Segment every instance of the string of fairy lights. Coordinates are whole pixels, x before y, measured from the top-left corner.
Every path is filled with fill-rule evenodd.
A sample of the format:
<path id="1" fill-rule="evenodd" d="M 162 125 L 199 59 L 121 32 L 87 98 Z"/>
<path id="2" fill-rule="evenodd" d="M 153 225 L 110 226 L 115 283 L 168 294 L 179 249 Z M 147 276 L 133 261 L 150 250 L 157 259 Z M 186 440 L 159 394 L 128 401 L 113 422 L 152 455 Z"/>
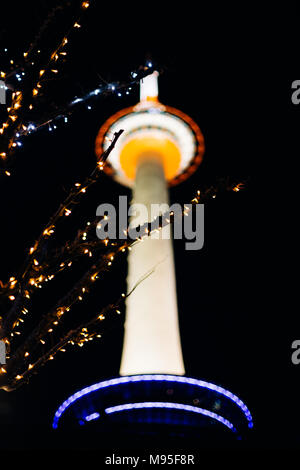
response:
<path id="1" fill-rule="evenodd" d="M 7 149 L 0 152 L 0 156 L 2 160 L 7 160 L 12 150 L 21 145 L 20 136 L 33 130 L 35 126 L 33 123 L 25 125 L 21 117 L 21 113 L 23 105 L 24 92 L 20 90 L 15 90 L 12 94 L 11 104 L 7 109 L 8 116 L 6 121 L 0 127 L 0 135 L 4 135 L 11 129 L 11 136 L 8 140 Z M 56 48 L 51 52 L 47 62 L 38 72 L 38 76 L 35 80 L 29 92 L 32 98 L 31 102 L 27 103 L 28 111 L 32 110 L 34 106 L 33 102 L 38 98 L 44 83 L 49 74 L 57 74 L 58 70 L 57 65 L 60 59 L 65 57 L 67 54 L 65 47 L 69 41 L 69 37 L 72 31 L 81 27 L 80 20 L 82 13 L 80 13 L 79 17 L 68 30 Z M 0 71 L 0 78 L 3 79 L 15 77 L 20 82 L 25 74 L 25 72 L 20 72 L 18 67 L 14 72 L 7 73 L 4 71 Z M 27 51 L 23 53 L 24 67 L 29 64 L 34 65 L 34 61 L 32 58 L 33 48 L 31 47 Z M 88 9 L 90 5 L 90 1 L 83 1 L 81 4 L 81 10 L 84 11 Z M 3 172 L 6 176 L 10 176 L 10 171 L 5 168 Z M 10 64 L 14 65 L 14 60 L 10 59 Z M 38 48 L 37 55 L 41 52 Z"/>
<path id="2" fill-rule="evenodd" d="M 37 373 L 38 369 L 47 362 L 54 359 L 58 353 L 67 351 L 68 346 L 77 346 L 81 347 L 89 342 L 102 337 L 103 331 L 103 321 L 113 313 L 121 315 L 123 304 L 127 296 L 123 293 L 117 301 L 103 308 L 100 312 L 96 312 L 91 318 L 77 327 L 62 333 L 60 327 L 67 315 L 75 305 L 81 303 L 89 293 L 94 283 L 103 278 L 105 274 L 119 257 L 131 250 L 134 244 L 142 242 L 153 233 L 173 222 L 175 217 L 188 216 L 191 208 L 184 205 L 181 214 L 167 213 L 138 228 L 138 233 L 143 234 L 136 238 L 116 241 L 106 240 L 85 240 L 93 233 L 95 239 L 95 227 L 100 223 L 98 219 L 87 225 L 86 231 L 80 232 L 81 237 L 76 237 L 83 242 L 80 246 L 81 255 L 93 256 L 99 247 L 104 245 L 107 251 L 98 261 L 91 266 L 65 296 L 56 303 L 47 314 L 43 315 L 42 319 L 21 344 L 13 352 L 8 361 L 7 366 L 0 369 L 0 386 L 8 390 L 13 389 L 28 381 L 32 374 Z M 17 318 L 13 317 L 15 322 L 2 323 L 2 337 L 7 346 L 8 350 L 12 350 L 13 339 L 22 335 L 22 326 L 25 322 L 29 314 L 28 308 L 19 303 Z M 216 198 L 220 189 L 230 191 L 238 192 L 244 187 L 243 183 L 228 182 L 223 181 L 202 191 L 198 190 L 191 202 L 192 206 Z M 41 274 L 46 266 L 34 263 L 37 258 L 33 258 L 33 267 L 38 265 L 39 271 L 34 281 L 30 278 L 29 283 L 33 288 L 42 287 L 43 282 L 47 282 L 55 274 Z M 29 301 L 34 291 L 27 287 L 23 301 Z M 9 280 L 10 289 L 21 283 L 14 277 Z M 65 212 L 66 207 L 61 204 L 59 211 Z M 97 165 L 103 167 L 108 154 L 103 161 L 103 165 Z M 72 255 L 68 264 L 72 265 Z M 40 242 L 35 244 L 37 251 Z M 10 334 L 3 335 L 5 331 Z M 83 189 L 89 189 L 88 185 Z M 17 310 L 13 309 L 15 315 Z M 7 285 L 3 288 L 7 290 Z"/>
<path id="3" fill-rule="evenodd" d="M 26 74 L 25 70 L 36 63 L 41 51 L 36 44 L 31 44 L 28 50 L 23 53 L 23 66 L 18 66 L 15 70 L 7 72 L 0 70 L 0 79 L 8 81 L 5 86 L 6 90 L 13 89 L 10 106 L 7 107 L 7 119 L 0 126 L 0 136 L 3 142 L 0 146 L 0 176 L 11 176 L 13 159 L 16 153 L 23 145 L 24 137 L 46 128 L 49 132 L 55 131 L 58 125 L 68 123 L 71 115 L 79 105 L 86 104 L 86 109 L 91 110 L 91 101 L 100 97 L 114 94 L 119 97 L 130 94 L 139 81 L 153 71 L 153 63 L 149 61 L 137 70 L 131 72 L 130 77 L 126 82 L 115 81 L 111 83 L 103 83 L 81 96 L 77 96 L 65 105 L 59 107 L 55 106 L 55 110 L 38 121 L 31 118 L 30 113 L 35 110 L 35 115 L 39 115 L 39 98 L 43 93 L 44 85 L 59 74 L 59 66 L 66 61 L 68 52 L 67 47 L 73 32 L 80 30 L 83 16 L 91 5 L 91 1 L 82 1 L 80 7 L 80 13 L 69 29 L 65 33 L 54 50 L 49 53 L 47 61 L 40 66 L 31 84 L 18 90 L 13 81 L 22 82 Z M 10 66 L 14 64 L 14 60 L 10 59 Z"/>
<path id="4" fill-rule="evenodd" d="M 58 222 L 65 217 L 69 217 L 72 212 L 73 207 L 78 205 L 86 193 L 97 181 L 100 173 L 103 169 L 105 162 L 123 131 L 119 130 L 114 136 L 107 150 L 103 153 L 96 166 L 88 177 L 81 183 L 75 183 L 67 196 L 42 230 L 38 238 L 29 250 L 25 263 L 20 273 L 17 277 L 11 276 L 6 284 L 2 284 L 2 296 L 6 294 L 9 300 L 14 302 L 7 314 L 5 318 L 0 324 L 0 330 L 4 335 L 10 328 L 14 329 L 18 324 L 20 320 L 16 319 L 20 310 L 24 311 L 26 307 L 24 304 L 29 302 L 32 292 L 37 288 L 41 288 L 44 282 L 48 282 L 52 280 L 57 273 L 71 267 L 73 260 L 82 254 L 92 256 L 91 247 L 87 247 L 85 243 L 87 232 L 91 230 L 90 224 L 86 227 L 84 231 L 80 231 L 72 244 L 67 244 L 55 258 L 51 253 L 41 264 L 40 256 L 46 240 L 54 234 Z M 15 335 L 12 331 L 11 335 Z"/>

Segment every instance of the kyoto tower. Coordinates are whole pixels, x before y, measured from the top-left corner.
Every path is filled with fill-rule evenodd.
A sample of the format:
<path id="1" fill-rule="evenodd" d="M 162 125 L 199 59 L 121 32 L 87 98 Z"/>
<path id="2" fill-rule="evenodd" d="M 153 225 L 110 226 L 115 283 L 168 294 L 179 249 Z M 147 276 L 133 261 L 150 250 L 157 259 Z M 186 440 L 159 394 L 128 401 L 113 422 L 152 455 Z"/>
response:
<path id="1" fill-rule="evenodd" d="M 126 299 L 126 317 L 123 348 L 120 369 L 120 376 L 91 385 L 72 395 L 58 408 L 53 421 L 53 428 L 82 425 L 123 428 L 126 432 L 144 432 L 148 429 L 160 433 L 162 429 L 183 430 L 196 434 L 208 428 L 241 434 L 245 429 L 253 427 L 252 417 L 247 407 L 236 395 L 217 385 L 193 378 L 186 377 L 181 346 L 177 306 L 176 283 L 170 227 L 166 226 L 161 231 L 150 234 L 144 241 L 133 246 L 128 256 L 128 268 L 127 287 L 129 292 L 146 273 L 151 272 Z M 108 160 L 105 171 L 120 183 L 132 189 L 132 204 L 140 204 L 147 208 L 151 218 L 141 210 L 134 219 L 134 226 L 142 225 L 160 215 L 162 210 L 158 205 L 169 204 L 168 188 L 185 180 L 197 169 L 203 158 L 204 150 L 204 138 L 198 126 L 189 116 L 174 108 L 161 104 L 158 99 L 158 71 L 140 80 L 140 103 L 116 113 L 103 124 L 96 139 L 96 155 L 100 156 L 109 145 L 110 138 L 116 131 L 124 130 Z M 156 203 L 157 212 L 149 209 Z"/>

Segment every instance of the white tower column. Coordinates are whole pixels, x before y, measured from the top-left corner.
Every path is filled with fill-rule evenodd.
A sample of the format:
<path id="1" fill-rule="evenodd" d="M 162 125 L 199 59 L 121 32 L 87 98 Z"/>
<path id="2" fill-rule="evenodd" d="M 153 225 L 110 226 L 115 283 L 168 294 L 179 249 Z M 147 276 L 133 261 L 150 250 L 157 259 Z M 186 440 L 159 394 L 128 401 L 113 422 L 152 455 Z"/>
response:
<path id="1" fill-rule="evenodd" d="M 161 233 L 169 234 L 170 226 L 164 228 L 160 234 L 154 234 L 134 246 L 129 254 L 127 283 L 128 291 L 149 271 L 154 270 L 135 290 L 126 300 L 126 315 L 124 340 L 120 371 L 120 375 L 131 375 L 143 373 L 161 373 L 181 375 L 185 373 L 181 347 L 178 319 L 176 289 L 175 274 L 172 243 L 172 239 L 162 239 Z M 151 215 L 151 204 L 158 204 L 169 203 L 167 186 L 162 165 L 157 157 L 147 155 L 138 166 L 133 193 L 133 202 L 145 205 Z M 150 221 L 141 216 L 135 219 L 134 226 Z"/>

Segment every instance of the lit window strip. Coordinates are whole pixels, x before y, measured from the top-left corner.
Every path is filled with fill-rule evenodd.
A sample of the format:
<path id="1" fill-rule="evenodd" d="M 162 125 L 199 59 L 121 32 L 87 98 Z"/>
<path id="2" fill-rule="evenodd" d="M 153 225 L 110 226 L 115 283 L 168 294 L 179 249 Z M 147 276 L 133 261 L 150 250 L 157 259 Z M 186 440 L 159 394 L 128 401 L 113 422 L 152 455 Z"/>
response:
<path id="1" fill-rule="evenodd" d="M 228 398 L 236 404 L 242 411 L 247 419 L 249 428 L 253 428 L 253 420 L 250 412 L 246 405 L 234 394 L 219 386 L 200 380 L 186 377 L 156 374 L 154 375 L 141 375 L 121 377 L 100 382 L 85 388 L 70 396 L 58 409 L 55 414 L 53 422 L 53 427 L 55 430 L 58 426 L 58 421 L 67 408 L 76 401 L 82 397 L 100 389 L 133 382 L 152 381 L 172 382 L 183 383 L 193 385 L 213 391 L 214 391 Z"/>
<path id="2" fill-rule="evenodd" d="M 236 430 L 231 422 L 219 415 L 215 413 L 205 409 L 193 406 L 183 404 L 167 402 L 143 402 L 141 403 L 132 403 L 120 405 L 112 407 L 105 409 L 105 413 L 109 414 L 135 409 L 150 409 L 154 408 L 163 409 L 173 409 L 186 411 L 200 414 L 211 418 L 218 421 L 226 426 L 234 432 L 236 432 Z"/>

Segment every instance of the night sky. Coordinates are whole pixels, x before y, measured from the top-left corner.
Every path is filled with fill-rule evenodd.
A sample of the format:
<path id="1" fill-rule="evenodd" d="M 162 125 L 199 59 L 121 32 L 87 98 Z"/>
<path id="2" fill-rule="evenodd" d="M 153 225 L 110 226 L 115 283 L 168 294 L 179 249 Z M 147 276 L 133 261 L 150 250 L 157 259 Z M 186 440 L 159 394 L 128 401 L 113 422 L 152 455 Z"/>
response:
<path id="1" fill-rule="evenodd" d="M 201 251 L 185 251 L 183 241 L 174 242 L 181 335 L 187 375 L 220 384 L 239 396 L 253 412 L 255 428 L 247 443 L 240 444 L 250 449 L 295 448 L 299 446 L 299 369 L 291 363 L 291 343 L 300 336 L 297 310 L 291 299 L 296 286 L 287 287 L 288 265 L 282 260 L 293 260 L 289 242 L 283 242 L 283 224 L 288 223 L 290 212 L 284 212 L 284 197 L 287 191 L 292 197 L 295 186 L 289 174 L 274 177 L 273 173 L 291 154 L 296 156 L 299 110 L 290 104 L 290 83 L 297 78 L 297 67 L 291 64 L 287 74 L 282 73 L 288 63 L 289 42 L 286 37 L 279 48 L 281 34 L 277 21 L 246 11 L 235 12 L 239 19 L 234 21 L 229 11 L 207 12 L 201 7 L 197 14 L 193 6 L 173 5 L 163 11 L 156 7 L 153 14 L 144 13 L 145 2 L 138 7 L 124 3 L 120 6 L 95 0 L 82 21 L 82 27 L 68 44 L 68 55 L 48 96 L 49 105 L 66 103 L 106 82 L 130 80 L 130 73 L 149 60 L 163 71 L 159 80 L 160 100 L 189 114 L 199 125 L 205 138 L 206 150 L 203 162 L 196 173 L 188 180 L 170 191 L 171 202 L 189 203 L 197 190 L 215 182 L 217 177 L 230 176 L 249 179 L 245 190 L 238 193 L 223 193 L 205 205 L 205 244 Z M 95 165 L 94 142 L 99 128 L 110 115 L 138 101 L 138 87 L 134 87 L 128 96 L 99 96 L 77 107 L 67 123 L 59 122 L 55 131 L 41 130 L 25 138 L 16 155 L 11 177 L 1 181 L 0 279 L 5 280 L 19 268 L 29 247 L 72 184 L 83 179 Z M 81 349 L 77 348 L 49 363 L 26 385 L 11 394 L 0 390 L 0 418 L 6 429 L 0 448 L 38 448 L 57 445 L 50 424 L 58 406 L 71 394 L 82 387 L 118 374 L 122 342 L 124 315 L 110 324 L 102 339 Z M 8 11 L 0 17 L 0 63 L 6 64 L 4 48 L 8 49 L 8 57 L 18 57 L 34 37 L 53 6 L 67 2 L 44 1 L 10 2 Z M 79 225 L 93 217 L 100 202 L 116 202 L 119 196 L 130 192 L 105 176 L 89 193 L 83 206 L 73 220 Z M 126 286 L 126 260 L 118 262 L 93 294 L 90 306 L 97 308 L 117 299 Z M 57 23 L 41 41 L 41 50 L 50 51 L 53 44 L 58 43 L 80 3 L 75 1 L 58 16 Z M 38 297 L 35 309 L 42 315 L 68 281 L 63 278 L 55 293 Z M 70 438 L 65 436 L 66 448 L 73 448 Z"/>

